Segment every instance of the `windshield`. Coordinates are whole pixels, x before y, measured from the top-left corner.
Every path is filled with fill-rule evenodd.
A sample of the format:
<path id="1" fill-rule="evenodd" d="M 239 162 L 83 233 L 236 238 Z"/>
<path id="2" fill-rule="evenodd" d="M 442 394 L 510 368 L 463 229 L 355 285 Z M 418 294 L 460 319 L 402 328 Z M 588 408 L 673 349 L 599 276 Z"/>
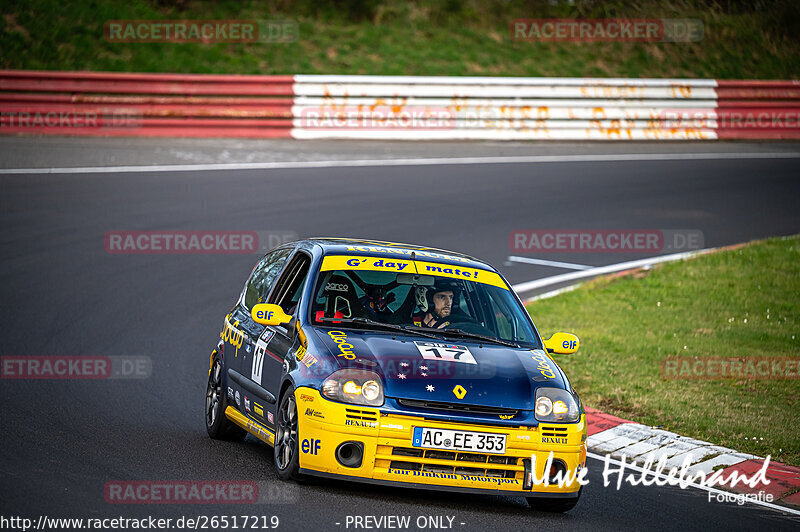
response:
<path id="1" fill-rule="evenodd" d="M 311 308 L 311 322 L 321 325 L 339 319 L 346 321 L 355 320 L 365 327 L 369 327 L 369 321 L 428 330 L 435 329 L 452 338 L 448 330 L 458 329 L 468 334 L 503 340 L 531 348 L 541 348 L 538 337 L 529 322 L 524 310 L 497 273 L 463 267 L 450 267 L 440 264 L 425 263 L 368 257 L 350 258 L 349 263 L 341 257 L 329 257 L 324 262 L 314 290 Z M 480 277 L 480 282 L 457 277 L 473 277 Z M 391 267 L 396 271 L 385 271 Z"/>

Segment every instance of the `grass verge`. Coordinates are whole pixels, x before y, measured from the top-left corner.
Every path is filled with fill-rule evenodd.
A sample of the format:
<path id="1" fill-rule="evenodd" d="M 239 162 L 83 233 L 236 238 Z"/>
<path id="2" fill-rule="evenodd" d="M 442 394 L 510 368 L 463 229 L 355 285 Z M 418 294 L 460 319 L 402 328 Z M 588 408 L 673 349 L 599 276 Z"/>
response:
<path id="1" fill-rule="evenodd" d="M 323 3 L 310 0 L 281 1 L 245 0 L 196 1 L 186 0 L 76 0 L 66 3 L 56 0 L 8 0 L 0 5 L 0 68 L 194 73 L 436 75 L 680 77 L 795 79 L 800 75 L 800 42 L 795 35 L 800 19 L 800 3 L 790 0 L 750 2 L 699 0 L 677 0 L 670 2 L 619 0 L 614 2 L 529 0 L 521 3 L 504 0 L 417 0 L 403 3 L 386 0 L 339 0 Z M 520 18 L 689 18 L 702 20 L 704 29 L 702 41 L 685 43 L 637 43 L 633 42 L 559 43 L 515 41 L 509 31 L 511 21 Z M 109 43 L 103 36 L 104 22 L 123 19 L 144 20 L 192 19 L 197 20 L 227 19 L 290 20 L 299 24 L 299 38 L 293 43 L 196 43 Z"/>
<path id="2" fill-rule="evenodd" d="M 711 380 L 690 380 L 664 377 L 660 365 L 666 357 L 680 357 L 679 362 L 692 362 L 710 357 L 789 357 L 800 361 L 800 236 L 754 242 L 738 249 L 724 251 L 621 276 L 594 280 L 569 293 L 529 304 L 528 309 L 544 335 L 560 330 L 576 333 L 582 341 L 580 351 L 574 355 L 555 355 L 585 404 L 622 417 L 760 456 L 771 455 L 774 460 L 800 466 L 800 431 L 796 430 L 800 397 L 800 381 L 734 377 Z"/>

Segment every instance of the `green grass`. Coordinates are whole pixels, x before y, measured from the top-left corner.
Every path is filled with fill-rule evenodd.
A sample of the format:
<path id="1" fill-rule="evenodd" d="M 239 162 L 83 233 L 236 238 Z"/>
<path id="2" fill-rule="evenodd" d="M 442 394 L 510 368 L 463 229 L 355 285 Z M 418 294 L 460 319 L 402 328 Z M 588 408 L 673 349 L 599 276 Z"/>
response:
<path id="1" fill-rule="evenodd" d="M 800 17 L 800 2 L 785 0 L 763 3 L 699 0 L 597 2 L 588 0 L 574 2 L 483 0 L 418 0 L 406 3 L 383 0 L 340 0 L 324 3 L 309 0 L 200 2 L 196 1 L 116 0 L 13 0 L 2 2 L 0 24 L 0 68 L 201 73 L 293 74 L 298 73 L 444 75 L 769 78 L 788 79 L 800 75 L 800 42 L 795 36 Z M 513 18 L 553 18 L 557 17 L 699 18 L 705 25 L 705 39 L 696 43 L 536 43 L 512 41 L 508 28 Z M 299 39 L 292 43 L 215 44 L 109 43 L 103 37 L 103 22 L 118 19 L 231 19 L 289 19 L 299 23 Z"/>
<path id="2" fill-rule="evenodd" d="M 797 236 L 756 242 L 739 249 L 711 254 L 619 277 L 597 279 L 569 293 L 532 303 L 527 307 L 545 337 L 556 331 L 574 332 L 582 340 L 579 352 L 574 355 L 555 355 L 586 405 L 613 414 L 746 452 L 771 456 L 775 460 L 800 466 L 800 432 L 797 428 L 800 403 L 800 380 L 750 380 L 736 377 L 720 380 L 668 380 L 662 377 L 659 363 L 667 356 L 696 357 L 800 357 L 800 240 Z"/>

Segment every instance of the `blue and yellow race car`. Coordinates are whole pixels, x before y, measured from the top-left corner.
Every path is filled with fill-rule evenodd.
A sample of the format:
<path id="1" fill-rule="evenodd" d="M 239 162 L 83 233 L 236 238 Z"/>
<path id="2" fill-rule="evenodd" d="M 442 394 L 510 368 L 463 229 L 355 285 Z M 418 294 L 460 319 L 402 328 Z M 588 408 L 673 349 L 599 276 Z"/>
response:
<path id="1" fill-rule="evenodd" d="M 240 439 L 249 433 L 273 446 L 277 476 L 286 480 L 308 475 L 410 487 L 524 496 L 534 508 L 549 511 L 569 511 L 580 498 L 580 482 L 575 478 L 585 466 L 587 429 L 584 410 L 568 379 L 548 353 L 574 353 L 580 344 L 575 336 L 560 332 L 543 341 L 515 292 L 496 270 L 484 262 L 462 254 L 411 245 L 354 239 L 316 238 L 282 245 L 266 254 L 254 268 L 231 312 L 225 317 L 217 346 L 211 354 L 206 400 L 206 427 L 211 438 Z"/>

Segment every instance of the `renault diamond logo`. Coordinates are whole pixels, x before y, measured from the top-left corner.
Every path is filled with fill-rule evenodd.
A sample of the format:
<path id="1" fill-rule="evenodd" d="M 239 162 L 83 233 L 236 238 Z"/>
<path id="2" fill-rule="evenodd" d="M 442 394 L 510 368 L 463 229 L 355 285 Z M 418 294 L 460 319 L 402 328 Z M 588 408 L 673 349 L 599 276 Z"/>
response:
<path id="1" fill-rule="evenodd" d="M 458 385 L 452 390 L 455 396 L 459 399 L 463 399 L 467 393 L 466 389 L 462 386 Z"/>

